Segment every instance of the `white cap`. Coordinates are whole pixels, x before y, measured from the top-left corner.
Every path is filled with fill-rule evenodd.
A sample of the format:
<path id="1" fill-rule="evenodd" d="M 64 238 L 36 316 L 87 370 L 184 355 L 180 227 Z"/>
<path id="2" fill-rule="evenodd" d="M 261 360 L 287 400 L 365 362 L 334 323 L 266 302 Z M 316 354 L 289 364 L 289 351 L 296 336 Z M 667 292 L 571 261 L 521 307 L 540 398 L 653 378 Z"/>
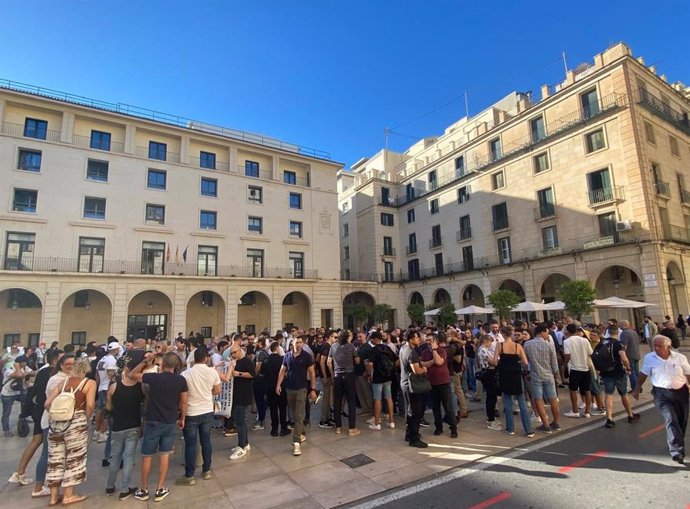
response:
<path id="1" fill-rule="evenodd" d="M 109 351 L 111 350 L 118 349 L 120 348 L 120 344 L 117 342 L 112 342 L 108 345 L 108 349 Z"/>

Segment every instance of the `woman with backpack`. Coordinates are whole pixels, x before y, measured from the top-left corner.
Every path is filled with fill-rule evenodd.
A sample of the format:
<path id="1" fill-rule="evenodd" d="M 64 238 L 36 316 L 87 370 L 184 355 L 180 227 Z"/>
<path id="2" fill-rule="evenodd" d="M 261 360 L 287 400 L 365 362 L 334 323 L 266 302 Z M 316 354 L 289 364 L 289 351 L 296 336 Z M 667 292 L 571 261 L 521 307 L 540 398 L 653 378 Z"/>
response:
<path id="1" fill-rule="evenodd" d="M 48 437 L 48 468 L 45 485 L 50 488 L 50 507 L 59 503 L 59 489 L 63 488 L 62 505 L 69 505 L 84 501 L 88 496 L 73 493 L 74 487 L 86 480 L 87 447 L 88 443 L 88 421 L 95 410 L 96 402 L 96 386 L 95 381 L 85 378 L 91 367 L 88 358 L 70 358 L 60 362 L 60 369 L 68 376 L 63 383 L 55 387 L 46 400 L 45 407 L 49 415 L 50 425 Z M 68 413 L 71 405 L 71 417 L 56 419 L 58 410 Z M 70 403 L 68 394 L 72 394 Z"/>

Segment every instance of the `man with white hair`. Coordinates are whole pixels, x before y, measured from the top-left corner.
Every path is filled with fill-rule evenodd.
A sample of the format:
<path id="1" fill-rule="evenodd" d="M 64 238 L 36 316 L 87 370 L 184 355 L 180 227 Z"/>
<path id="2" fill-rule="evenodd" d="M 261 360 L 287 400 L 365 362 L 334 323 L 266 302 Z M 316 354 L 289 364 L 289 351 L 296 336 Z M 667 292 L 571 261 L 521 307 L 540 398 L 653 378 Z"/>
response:
<path id="1" fill-rule="evenodd" d="M 690 383 L 690 365 L 686 356 L 671 349 L 671 339 L 662 335 L 658 335 L 653 338 L 653 351 L 645 355 L 637 383 L 633 392 L 633 398 L 639 399 L 640 390 L 645 381 L 649 377 L 653 386 L 652 393 L 655 405 L 663 417 L 666 430 L 668 447 L 673 461 L 683 465 L 685 454 L 685 436 L 688 420 L 689 398 L 688 383 Z"/>

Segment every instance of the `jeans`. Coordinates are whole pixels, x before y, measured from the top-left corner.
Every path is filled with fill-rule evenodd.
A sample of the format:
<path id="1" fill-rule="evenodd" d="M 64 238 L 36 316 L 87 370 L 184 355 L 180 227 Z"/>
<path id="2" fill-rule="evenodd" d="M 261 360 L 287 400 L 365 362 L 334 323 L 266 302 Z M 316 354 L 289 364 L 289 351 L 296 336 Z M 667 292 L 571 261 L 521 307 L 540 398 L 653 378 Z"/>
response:
<path id="1" fill-rule="evenodd" d="M 202 459 L 203 461 L 202 472 L 206 472 L 210 470 L 212 458 L 211 427 L 213 420 L 213 412 L 208 413 L 195 416 L 187 416 L 183 430 L 185 445 L 185 477 L 193 477 L 195 469 L 197 445 L 197 436 L 201 444 Z"/>
<path id="2" fill-rule="evenodd" d="M 355 386 L 355 377 L 354 373 L 340 373 L 335 375 L 334 382 L 334 417 L 336 428 L 342 428 L 342 406 L 343 396 L 347 397 L 348 411 L 348 422 L 350 430 L 356 428 L 356 398 L 357 394 Z"/>
<path id="3" fill-rule="evenodd" d="M 110 460 L 112 452 L 112 433 L 111 431 L 113 423 L 113 419 L 108 417 L 108 432 L 107 439 L 105 444 L 104 453 L 104 459 Z"/>
<path id="4" fill-rule="evenodd" d="M 405 400 L 407 411 L 406 422 L 407 426 L 406 433 L 406 438 L 408 438 L 410 443 L 413 443 L 421 440 L 421 436 L 419 432 L 420 424 L 423 415 L 422 404 L 422 396 L 418 394 L 411 394 L 408 389 L 402 388 L 402 393 Z"/>
<path id="5" fill-rule="evenodd" d="M 491 422 L 495 420 L 495 410 L 497 401 L 498 381 L 496 374 L 496 370 L 487 370 L 485 375 L 481 381 L 484 387 L 486 395 L 486 402 L 485 407 L 486 411 L 487 421 Z"/>
<path id="6" fill-rule="evenodd" d="M 118 431 L 111 431 L 112 441 L 112 453 L 107 484 L 107 488 L 115 488 L 115 484 L 121 460 L 123 463 L 123 474 L 120 487 L 120 492 L 126 492 L 132 484 L 130 482 L 132 477 L 136 450 L 141 432 L 141 427 L 139 427 Z"/>
<path id="7" fill-rule="evenodd" d="M 257 411 L 257 418 L 262 424 L 265 419 L 267 406 L 266 399 L 266 393 L 265 380 L 263 376 L 257 376 L 253 382 L 254 395 Z"/>
<path id="8" fill-rule="evenodd" d="M 331 417 L 331 409 L 333 397 L 333 378 L 321 378 L 322 390 L 321 394 L 322 394 L 320 414 L 320 421 L 323 422 L 329 420 Z"/>
<path id="9" fill-rule="evenodd" d="M 689 395 L 687 386 L 684 386 L 680 389 L 672 390 L 655 387 L 652 390 L 655 405 L 663 417 L 666 430 L 668 448 L 671 456 L 680 455 L 685 457 L 685 435 L 687 428 L 688 421 Z"/>
<path id="10" fill-rule="evenodd" d="M 238 433 L 238 447 L 245 448 L 248 444 L 248 437 L 247 416 L 251 410 L 251 405 L 233 405 L 232 410 L 232 417 Z"/>
<path id="11" fill-rule="evenodd" d="M 467 377 L 467 384 L 470 391 L 476 392 L 477 388 L 477 385 L 475 376 L 475 372 L 474 359 L 469 359 L 468 357 L 467 364 L 467 371 L 466 369 Z"/>
<path id="12" fill-rule="evenodd" d="M 528 411 L 524 394 L 520 394 L 515 396 L 517 399 L 520 411 L 520 417 L 523 429 L 526 434 L 532 432 L 530 415 Z M 514 432 L 514 420 L 512 404 L 512 395 L 503 392 L 503 402 L 505 418 L 505 430 Z"/>
<path id="13" fill-rule="evenodd" d="M 639 359 L 630 359 L 631 371 L 629 375 L 630 385 L 633 390 L 636 386 L 638 377 L 639 369 Z"/>
<path id="14" fill-rule="evenodd" d="M 294 417 L 293 442 L 300 442 L 300 438 L 304 433 L 304 427 L 305 407 L 307 396 L 307 388 L 295 390 L 293 389 L 287 389 L 287 395 L 288 405 Z"/>
<path id="15" fill-rule="evenodd" d="M 9 423 L 10 416 L 14 402 L 17 401 L 21 402 L 23 398 L 23 393 L 18 395 L 12 396 L 0 396 L 2 403 L 2 419 L 1 417 L 3 431 L 7 432 L 10 430 Z"/>
<path id="16" fill-rule="evenodd" d="M 287 394 L 285 390 L 282 390 L 280 396 L 276 395 L 274 386 L 268 386 L 266 390 L 266 395 L 270 409 L 271 421 L 271 432 L 277 432 L 280 425 L 281 430 L 287 430 Z"/>
<path id="17" fill-rule="evenodd" d="M 38 461 L 36 465 L 35 476 L 35 482 L 40 483 L 44 483 L 46 477 L 48 461 L 48 434 L 49 430 L 47 428 L 42 431 L 43 437 L 42 448 L 40 456 Z"/>
<path id="18" fill-rule="evenodd" d="M 448 419 L 451 431 L 457 431 L 457 427 L 455 414 L 452 413 L 450 384 L 440 384 L 438 385 L 432 385 L 430 394 L 431 400 L 431 404 L 434 417 L 434 423 L 436 431 L 443 431 L 443 420 L 441 410 L 442 405 L 445 413 L 446 419 Z"/>

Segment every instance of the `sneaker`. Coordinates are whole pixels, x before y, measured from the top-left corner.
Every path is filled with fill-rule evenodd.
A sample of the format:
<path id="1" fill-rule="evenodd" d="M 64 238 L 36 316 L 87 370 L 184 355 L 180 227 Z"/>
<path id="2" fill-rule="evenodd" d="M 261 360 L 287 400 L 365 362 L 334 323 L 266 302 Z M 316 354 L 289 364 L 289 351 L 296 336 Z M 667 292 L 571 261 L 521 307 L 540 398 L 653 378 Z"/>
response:
<path id="1" fill-rule="evenodd" d="M 391 421 L 387 423 L 388 428 L 393 429 L 395 429 L 395 423 L 392 421 Z"/>
<path id="2" fill-rule="evenodd" d="M 301 435 L 300 436 L 300 443 L 304 443 L 307 439 L 305 435 L 303 434 Z"/>
<path id="3" fill-rule="evenodd" d="M 120 493 L 118 497 L 118 500 L 122 501 L 127 499 L 133 495 L 138 491 L 137 488 L 128 488 L 128 490 Z"/>
<path id="4" fill-rule="evenodd" d="M 534 432 L 529 432 L 526 434 L 527 438 L 534 438 L 535 434 Z"/>
<path id="5" fill-rule="evenodd" d="M 14 434 L 10 431 L 5 431 L 4 434 L 4 436 L 9 438 L 10 437 L 14 437 Z"/>
<path id="6" fill-rule="evenodd" d="M 50 496 L 50 490 L 47 486 L 43 486 L 40 491 L 32 491 L 31 497 L 33 498 L 37 498 Z"/>
<path id="7" fill-rule="evenodd" d="M 105 490 L 106 496 L 109 496 L 114 494 L 115 492 L 115 488 L 113 487 L 107 487 Z"/>
<path id="8" fill-rule="evenodd" d="M 531 421 L 536 422 L 541 422 L 541 420 L 539 416 L 537 414 L 533 413 L 531 416 Z"/>
<path id="9" fill-rule="evenodd" d="M 149 491 L 145 489 L 139 489 L 135 492 L 134 496 L 137 500 L 144 501 L 150 500 L 149 499 Z"/>
<path id="10" fill-rule="evenodd" d="M 291 432 L 289 428 L 285 428 L 280 431 L 279 436 L 286 436 L 291 434 Z"/>
<path id="11" fill-rule="evenodd" d="M 511 430 L 507 430 L 506 428 L 505 432 L 509 435 L 515 435 L 515 432 Z"/>
<path id="12" fill-rule="evenodd" d="M 24 474 L 20 475 L 15 472 L 14 472 L 8 480 L 9 483 L 24 485 L 28 485 L 33 483 L 35 481 L 31 478 L 27 478 Z"/>
<path id="13" fill-rule="evenodd" d="M 565 417 L 574 418 L 580 418 L 581 416 L 579 412 L 568 411 L 563 414 Z"/>
<path id="14" fill-rule="evenodd" d="M 450 436 L 452 438 L 458 438 L 458 434 L 457 430 L 452 430 Z"/>
<path id="15" fill-rule="evenodd" d="M 175 485 L 186 486 L 191 486 L 196 484 L 195 478 L 193 477 L 186 477 L 184 476 L 179 478 L 175 480 Z"/>
<path id="16" fill-rule="evenodd" d="M 419 439 L 415 441 L 410 441 L 408 445 L 411 447 L 420 448 L 427 448 L 428 446 L 428 444 Z"/>
<path id="17" fill-rule="evenodd" d="M 640 415 L 635 413 L 633 413 L 632 416 L 628 416 L 627 421 L 630 424 L 638 422 L 640 419 Z"/>
<path id="18" fill-rule="evenodd" d="M 110 461 L 107 459 L 103 459 L 101 464 L 103 468 L 111 466 L 110 465 Z"/>
<path id="19" fill-rule="evenodd" d="M 423 418 L 422 418 L 420 422 L 420 426 L 423 427 L 429 427 L 432 425 L 428 422 Z"/>
<path id="20" fill-rule="evenodd" d="M 270 435 L 273 437 L 277 437 L 279 436 L 279 432 L 276 430 L 271 430 Z"/>
<path id="21" fill-rule="evenodd" d="M 325 429 L 329 429 L 334 427 L 335 426 L 328 421 L 320 421 L 319 423 L 319 427 Z"/>
<path id="22" fill-rule="evenodd" d="M 380 424 L 376 424 L 370 423 L 368 426 L 369 429 L 379 431 L 381 430 L 381 426 Z"/>
<path id="23" fill-rule="evenodd" d="M 434 436 L 439 436 L 443 434 L 443 430 L 441 429 L 435 429 L 433 433 Z"/>
<path id="24" fill-rule="evenodd" d="M 487 428 L 493 430 L 497 431 L 501 431 L 503 429 L 501 423 L 497 421 L 489 421 L 487 424 Z"/>
<path id="25" fill-rule="evenodd" d="M 341 434 L 342 432 L 342 428 L 340 427 L 336 427 L 335 429 L 335 433 L 337 434 Z"/>
<path id="26" fill-rule="evenodd" d="M 356 428 L 354 428 L 348 430 L 348 436 L 356 436 L 360 434 L 360 430 Z"/>
<path id="27" fill-rule="evenodd" d="M 375 416 L 369 417 L 366 421 L 367 424 L 375 424 Z"/>
<path id="28" fill-rule="evenodd" d="M 584 402 L 580 402 L 578 408 L 580 409 L 584 409 L 586 406 Z"/>
<path id="29" fill-rule="evenodd" d="M 230 460 L 236 460 L 244 458 L 247 456 L 247 450 L 244 448 L 238 447 L 229 457 Z"/>
<path id="30" fill-rule="evenodd" d="M 169 490 L 165 488 L 161 488 L 156 491 L 154 497 L 155 502 L 159 502 L 166 498 L 169 494 Z"/>
<path id="31" fill-rule="evenodd" d="M 97 443 L 102 443 L 106 442 L 108 437 L 108 433 L 106 432 L 102 433 L 100 433 L 98 438 L 97 439 Z"/>
<path id="32" fill-rule="evenodd" d="M 233 435 L 237 434 L 237 432 L 236 428 L 230 428 L 232 429 L 228 429 L 224 430 L 223 434 L 225 437 L 229 437 Z"/>
<path id="33" fill-rule="evenodd" d="M 253 425 L 252 424 L 251 430 L 254 431 L 264 430 L 265 429 L 263 423 L 264 422 L 258 421 Z"/>
<path id="34" fill-rule="evenodd" d="M 616 425 L 615 421 L 611 420 L 612 419 L 607 419 L 605 425 L 606 428 L 614 428 Z"/>
<path id="35" fill-rule="evenodd" d="M 470 399 L 470 402 L 476 403 L 480 403 L 482 401 L 481 398 L 474 397 Z"/>
<path id="36" fill-rule="evenodd" d="M 296 456 L 300 456 L 301 454 L 301 446 L 299 442 L 294 442 L 293 445 L 293 455 Z"/>
<path id="37" fill-rule="evenodd" d="M 208 471 L 202 472 L 202 479 L 205 480 L 209 480 L 212 478 L 212 474 L 211 474 L 210 470 Z"/>
<path id="38" fill-rule="evenodd" d="M 591 418 L 591 414 L 589 413 L 584 413 L 584 418 L 589 419 Z"/>
<path id="39" fill-rule="evenodd" d="M 536 428 L 536 431 L 547 434 L 551 434 L 553 432 L 551 428 L 543 424 Z"/>
<path id="40" fill-rule="evenodd" d="M 92 441 L 97 441 L 100 435 L 100 432 L 96 431 L 94 431 L 92 435 Z"/>
<path id="41" fill-rule="evenodd" d="M 599 415 L 605 415 L 606 411 L 603 409 L 598 408 L 594 408 L 591 412 L 592 414 Z"/>
<path id="42" fill-rule="evenodd" d="M 554 431 L 561 431 L 562 429 L 560 425 L 557 423 L 554 422 L 550 423 L 550 428 Z"/>

